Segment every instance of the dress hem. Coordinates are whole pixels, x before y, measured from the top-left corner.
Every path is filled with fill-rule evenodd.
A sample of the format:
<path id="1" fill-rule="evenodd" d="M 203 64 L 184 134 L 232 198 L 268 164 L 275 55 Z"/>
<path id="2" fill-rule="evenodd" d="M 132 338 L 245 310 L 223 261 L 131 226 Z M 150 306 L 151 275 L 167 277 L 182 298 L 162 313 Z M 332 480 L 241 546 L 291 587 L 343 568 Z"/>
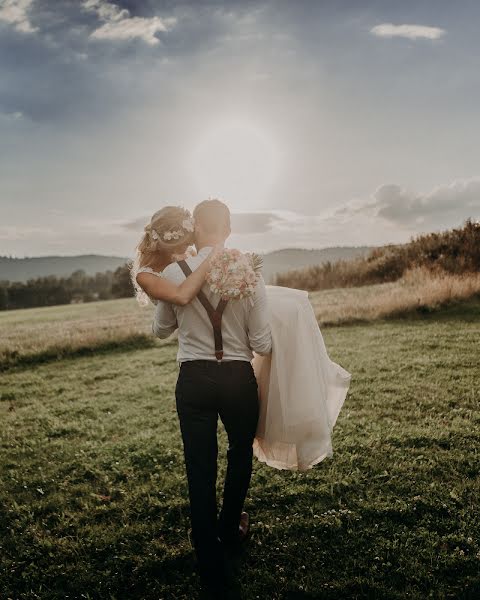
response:
<path id="1" fill-rule="evenodd" d="M 320 456 L 315 459 L 311 461 L 305 466 L 300 467 L 298 464 L 294 465 L 280 461 L 276 461 L 267 457 L 264 455 L 261 457 L 256 454 L 254 448 L 254 455 L 258 461 L 263 463 L 278 470 L 284 470 L 297 471 L 301 472 L 309 470 L 322 461 L 327 458 L 331 458 L 333 455 L 333 451 L 329 451 L 321 454 Z"/>

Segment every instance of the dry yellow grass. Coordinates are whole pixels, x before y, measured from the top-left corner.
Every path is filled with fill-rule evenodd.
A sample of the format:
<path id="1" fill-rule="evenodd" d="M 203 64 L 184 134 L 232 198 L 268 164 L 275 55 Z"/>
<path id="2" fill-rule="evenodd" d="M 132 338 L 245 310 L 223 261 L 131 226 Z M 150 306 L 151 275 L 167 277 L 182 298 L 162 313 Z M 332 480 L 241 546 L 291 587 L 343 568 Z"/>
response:
<path id="1" fill-rule="evenodd" d="M 476 294 L 480 294 L 480 273 L 455 275 L 440 271 L 435 273 L 424 267 L 417 267 L 407 271 L 402 278 L 394 282 L 351 288 L 339 288 L 309 293 L 310 298 L 320 325 L 347 323 L 359 320 L 374 320 L 409 312 L 419 308 L 434 308 L 452 301 L 468 299 Z"/>
<path id="2" fill-rule="evenodd" d="M 153 306 L 142 307 L 132 298 L 86 303 L 7 311 L 0 312 L 0 363 L 17 362 L 17 358 L 35 357 L 44 354 L 63 354 L 105 346 L 145 340 L 154 343 L 163 343 L 155 339 L 151 332 Z"/>
<path id="3" fill-rule="evenodd" d="M 0 312 L 0 368 L 19 363 L 24 363 L 103 348 L 111 348 L 128 344 L 140 346 L 161 345 L 174 342 L 176 336 L 167 340 L 160 340 L 152 335 L 151 330 L 153 306 L 140 307 L 133 298 L 88 303 L 6 311 Z M 371 321 L 411 311 L 420 307 L 433 308 L 453 300 L 467 299 L 480 292 L 480 274 L 459 275 L 443 274 L 433 274 L 425 268 L 417 268 L 407 272 L 403 278 L 395 282 L 351 288 L 339 288 L 310 293 L 310 298 L 320 325 L 331 325 L 359 321 Z"/>

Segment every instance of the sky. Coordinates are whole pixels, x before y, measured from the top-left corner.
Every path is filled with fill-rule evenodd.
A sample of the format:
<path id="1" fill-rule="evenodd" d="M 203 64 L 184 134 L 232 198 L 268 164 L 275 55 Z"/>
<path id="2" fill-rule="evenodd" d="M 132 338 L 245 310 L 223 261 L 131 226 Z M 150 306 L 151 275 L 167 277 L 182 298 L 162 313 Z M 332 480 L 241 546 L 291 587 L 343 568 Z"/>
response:
<path id="1" fill-rule="evenodd" d="M 0 0 L 0 255 L 23 256 L 93 254 L 131 256 L 152 213 L 166 205 L 180 205 L 190 209 L 205 198 L 220 198 L 231 208 L 233 233 L 228 246 L 261 251 L 290 247 L 314 248 L 402 243 L 422 233 L 460 227 L 466 218 L 480 219 L 480 67 L 480 3 L 475 0 L 369 0 L 173 1 L 169 0 Z"/>

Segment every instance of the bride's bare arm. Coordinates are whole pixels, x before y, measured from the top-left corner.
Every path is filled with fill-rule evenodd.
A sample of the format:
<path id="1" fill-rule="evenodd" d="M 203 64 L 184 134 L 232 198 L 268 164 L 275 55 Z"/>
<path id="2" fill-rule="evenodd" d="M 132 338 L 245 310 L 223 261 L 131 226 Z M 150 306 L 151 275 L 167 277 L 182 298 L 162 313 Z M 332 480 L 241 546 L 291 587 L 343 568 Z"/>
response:
<path id="1" fill-rule="evenodd" d="M 205 281 L 206 274 L 210 267 L 210 262 L 213 256 L 218 252 L 218 248 L 214 248 L 196 270 L 194 270 L 179 286 L 166 279 L 146 272 L 141 272 L 136 275 L 136 281 L 150 297 L 172 303 L 180 306 L 184 306 L 190 302 L 198 293 Z"/>

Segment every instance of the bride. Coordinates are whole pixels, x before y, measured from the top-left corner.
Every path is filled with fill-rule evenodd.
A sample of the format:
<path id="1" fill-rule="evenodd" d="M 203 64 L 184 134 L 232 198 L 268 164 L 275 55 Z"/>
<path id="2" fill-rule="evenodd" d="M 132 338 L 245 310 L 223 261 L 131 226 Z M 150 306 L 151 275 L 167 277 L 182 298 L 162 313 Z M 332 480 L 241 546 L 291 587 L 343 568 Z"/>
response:
<path id="1" fill-rule="evenodd" d="M 332 431 L 349 389 L 351 374 L 329 358 L 324 341 L 306 291 L 267 284 L 266 288 L 272 337 L 272 353 L 265 356 L 255 354 L 252 363 L 258 383 L 260 411 L 253 451 L 258 460 L 278 469 L 305 471 L 333 454 L 331 438 Z M 136 249 L 137 255 L 131 267 L 131 278 L 140 305 L 160 300 L 184 306 L 195 297 L 203 285 L 213 259 L 221 248 L 215 247 L 197 269 L 178 286 L 162 277 L 162 271 L 170 263 L 184 258 L 190 245 L 194 243 L 194 224 L 189 212 L 182 208 L 167 206 L 153 214 Z"/>
<path id="2" fill-rule="evenodd" d="M 194 242 L 194 230 L 193 221 L 189 212 L 181 207 L 167 206 L 154 213 L 149 223 L 145 226 L 143 235 L 136 249 L 136 256 L 130 267 L 130 275 L 137 300 L 141 305 L 147 305 L 149 300 L 154 304 L 160 300 L 183 306 L 187 304 L 197 295 L 205 281 L 205 277 L 209 269 L 211 260 L 219 251 L 219 247 L 214 247 L 201 265 L 178 286 L 162 277 L 162 272 L 165 267 L 174 261 L 184 259 L 187 255 L 187 251 Z M 174 235 L 164 234 L 173 230 Z"/>

